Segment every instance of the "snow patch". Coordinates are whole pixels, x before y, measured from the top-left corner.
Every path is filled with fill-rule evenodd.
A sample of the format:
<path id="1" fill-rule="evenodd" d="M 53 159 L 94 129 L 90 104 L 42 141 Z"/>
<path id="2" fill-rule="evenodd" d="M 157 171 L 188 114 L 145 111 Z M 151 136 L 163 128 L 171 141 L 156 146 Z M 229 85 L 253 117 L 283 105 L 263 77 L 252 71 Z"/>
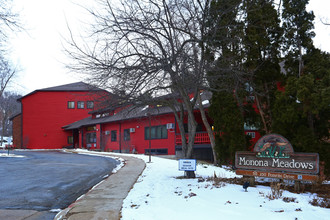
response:
<path id="1" fill-rule="evenodd" d="M 202 105 L 205 105 L 210 103 L 209 100 L 204 100 L 203 102 L 202 100 Z"/>
<path id="2" fill-rule="evenodd" d="M 62 211 L 62 209 L 52 209 L 48 212 L 57 213 L 58 213 Z"/>
<path id="3" fill-rule="evenodd" d="M 11 154 L 5 153 L 0 153 L 0 157 L 15 158 L 22 158 L 26 157 L 22 155 L 17 155 L 13 154 L 9 153 Z"/>

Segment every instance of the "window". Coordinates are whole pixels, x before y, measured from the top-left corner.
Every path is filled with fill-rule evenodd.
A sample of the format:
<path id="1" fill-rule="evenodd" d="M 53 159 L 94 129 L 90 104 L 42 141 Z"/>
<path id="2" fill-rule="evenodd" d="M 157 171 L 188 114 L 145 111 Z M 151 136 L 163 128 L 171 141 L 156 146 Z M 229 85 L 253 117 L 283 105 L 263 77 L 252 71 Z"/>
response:
<path id="1" fill-rule="evenodd" d="M 86 128 L 86 131 L 95 131 L 96 130 L 96 126 L 90 126 Z"/>
<path id="2" fill-rule="evenodd" d="M 84 107 L 85 103 L 82 101 L 78 101 L 77 104 L 77 108 L 80 109 L 84 109 Z"/>
<path id="3" fill-rule="evenodd" d="M 112 131 L 111 132 L 111 142 L 116 142 L 117 140 L 117 132 L 118 131 L 114 130 Z"/>
<path id="4" fill-rule="evenodd" d="M 73 144 L 73 136 L 68 136 L 67 141 L 68 144 Z"/>
<path id="5" fill-rule="evenodd" d="M 154 155 L 167 155 L 168 153 L 168 149 L 164 149 L 166 148 L 162 149 L 150 149 L 151 154 Z M 145 149 L 145 154 L 148 155 L 149 155 L 149 149 Z"/>
<path id="6" fill-rule="evenodd" d="M 92 101 L 87 101 L 87 109 L 93 109 L 94 107 L 94 102 Z"/>
<path id="7" fill-rule="evenodd" d="M 251 136 L 251 138 L 255 138 L 255 132 L 248 132 L 245 134 Z"/>
<path id="8" fill-rule="evenodd" d="M 96 143 L 96 133 L 87 133 L 86 136 L 86 142 L 89 143 Z"/>
<path id="9" fill-rule="evenodd" d="M 68 101 L 68 109 L 74 109 L 75 107 L 75 102 L 73 101 Z"/>
<path id="10" fill-rule="evenodd" d="M 154 139 L 167 139 L 168 137 L 166 125 L 161 125 L 159 126 L 152 126 L 150 131 L 149 131 L 149 127 L 145 127 L 145 140 Z M 149 134 L 149 132 L 152 133 L 150 134 Z M 151 137 L 150 139 L 150 135 L 151 135 Z"/>
<path id="11" fill-rule="evenodd" d="M 125 141 L 130 140 L 130 133 L 129 129 L 124 129 L 124 139 Z"/>

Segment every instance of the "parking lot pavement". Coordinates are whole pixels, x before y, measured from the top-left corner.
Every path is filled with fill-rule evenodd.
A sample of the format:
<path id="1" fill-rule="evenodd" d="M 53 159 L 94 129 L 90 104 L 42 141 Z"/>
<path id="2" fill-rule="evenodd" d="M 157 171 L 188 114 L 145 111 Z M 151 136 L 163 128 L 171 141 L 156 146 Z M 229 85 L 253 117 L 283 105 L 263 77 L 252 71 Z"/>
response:
<path id="1" fill-rule="evenodd" d="M 18 219 L 20 218 L 1 217 L 10 215 L 12 210 L 20 210 L 17 214 L 24 213 L 26 214 L 35 213 L 27 219 L 49 219 L 57 213 L 50 212 L 50 210 L 62 209 L 67 207 L 77 199 L 81 195 L 87 192 L 93 186 L 109 175 L 119 162 L 111 158 L 67 153 L 59 151 L 11 151 L 11 153 L 25 157 L 0 157 L 0 172 L 1 180 L 0 195 L 0 219 Z M 0 150 L 0 154 L 7 152 Z M 38 211 L 38 213 L 33 212 Z"/>
<path id="2" fill-rule="evenodd" d="M 140 175 L 143 171 L 145 167 L 145 163 L 143 160 L 133 157 L 118 156 L 125 160 L 125 166 L 121 168 L 118 172 L 112 175 L 101 183 L 91 190 L 85 195 L 67 208 L 58 214 L 55 219 L 58 220 L 98 220 L 102 219 L 113 220 L 119 220 L 120 216 L 121 208 L 124 200 Z"/>

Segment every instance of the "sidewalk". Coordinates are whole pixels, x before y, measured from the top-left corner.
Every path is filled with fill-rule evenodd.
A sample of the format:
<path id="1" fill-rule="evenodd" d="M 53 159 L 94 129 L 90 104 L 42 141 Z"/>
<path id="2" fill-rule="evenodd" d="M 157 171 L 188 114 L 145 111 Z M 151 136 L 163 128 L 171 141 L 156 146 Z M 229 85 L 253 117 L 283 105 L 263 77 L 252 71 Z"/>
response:
<path id="1" fill-rule="evenodd" d="M 59 220 L 120 220 L 120 213 L 123 201 L 126 197 L 145 167 L 145 163 L 140 159 L 132 157 L 119 156 L 125 160 L 125 166 L 120 169 L 117 173 L 113 174 L 82 197 L 65 209 L 58 213 L 55 219 Z M 118 158 L 118 155 L 114 156 Z"/>

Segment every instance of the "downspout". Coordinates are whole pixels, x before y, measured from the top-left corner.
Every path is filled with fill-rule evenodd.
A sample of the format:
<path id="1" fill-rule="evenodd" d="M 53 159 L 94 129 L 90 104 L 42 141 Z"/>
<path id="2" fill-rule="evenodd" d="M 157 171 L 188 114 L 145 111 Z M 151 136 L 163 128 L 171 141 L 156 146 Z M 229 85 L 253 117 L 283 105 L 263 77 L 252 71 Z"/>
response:
<path id="1" fill-rule="evenodd" d="M 72 133 L 73 141 L 72 146 L 73 144 L 73 148 L 75 148 L 75 140 L 74 129 L 72 129 Z"/>
<path id="2" fill-rule="evenodd" d="M 119 153 L 121 153 L 121 123 L 119 123 Z"/>
<path id="3" fill-rule="evenodd" d="M 151 163 L 151 115 L 152 114 L 148 113 L 149 123 L 149 163 Z"/>
<path id="4" fill-rule="evenodd" d="M 82 126 L 81 131 L 81 148 L 84 149 L 84 135 L 83 130 L 84 130 Z"/>
<path id="5" fill-rule="evenodd" d="M 20 125 L 21 135 L 20 133 L 21 137 L 20 144 L 20 148 L 23 149 L 23 105 L 22 101 L 20 101 L 21 103 L 21 127 Z"/>
<path id="6" fill-rule="evenodd" d="M 102 124 L 100 124 L 100 150 L 103 151 L 104 151 L 103 140 L 102 135 L 103 137 L 102 132 Z"/>
<path id="7" fill-rule="evenodd" d="M 177 152 L 176 147 L 177 147 L 176 142 L 176 137 L 177 133 L 176 132 L 177 126 L 177 122 L 175 117 L 174 116 L 175 121 L 174 126 L 174 141 L 175 155 L 177 156 L 176 150 Z"/>

